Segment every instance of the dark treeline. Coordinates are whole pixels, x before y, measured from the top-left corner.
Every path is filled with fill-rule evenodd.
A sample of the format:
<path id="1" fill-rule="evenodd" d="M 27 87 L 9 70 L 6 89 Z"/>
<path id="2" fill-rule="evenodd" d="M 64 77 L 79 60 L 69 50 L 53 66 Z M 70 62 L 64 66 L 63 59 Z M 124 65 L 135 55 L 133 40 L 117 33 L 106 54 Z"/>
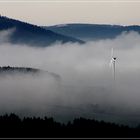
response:
<path id="1" fill-rule="evenodd" d="M 131 128 L 127 126 L 114 124 L 115 123 L 108 123 L 103 121 L 99 121 L 92 119 L 79 118 L 75 119 L 71 122 L 66 123 L 68 124 L 63 124 L 55 121 L 53 118 L 49 118 L 45 117 L 44 118 L 36 117 L 27 117 L 22 119 L 17 116 L 18 115 L 13 114 L 7 115 L 8 114 L 1 116 L 0 117 L 0 137 L 35 137 L 33 138 L 38 137 L 55 137 L 60 138 L 65 137 L 69 138 L 76 137 L 80 138 L 89 137 L 95 138 L 96 137 L 100 137 L 106 138 L 113 137 L 117 138 L 118 137 L 123 137 L 127 138 L 132 137 L 140 137 L 140 130 L 137 126 L 137 128 Z"/>
<path id="2" fill-rule="evenodd" d="M 35 73 L 41 71 L 38 69 L 26 67 L 16 67 L 6 66 L 2 66 L 4 67 L 0 67 L 0 74 L 5 73 L 18 72 L 22 73 L 20 72 L 24 73 L 28 73 L 26 72 L 30 73 L 28 72 Z"/>

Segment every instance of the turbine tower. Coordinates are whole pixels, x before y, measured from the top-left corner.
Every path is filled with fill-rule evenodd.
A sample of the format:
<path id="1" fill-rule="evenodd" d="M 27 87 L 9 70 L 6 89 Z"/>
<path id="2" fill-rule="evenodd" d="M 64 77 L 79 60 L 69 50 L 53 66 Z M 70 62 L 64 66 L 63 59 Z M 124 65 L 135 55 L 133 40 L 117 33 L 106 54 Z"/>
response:
<path id="1" fill-rule="evenodd" d="M 113 69 L 113 78 L 115 82 L 115 79 L 116 77 L 115 78 L 116 74 L 115 76 L 116 72 L 116 64 L 115 63 L 117 58 L 115 57 L 114 56 L 114 49 L 112 48 L 111 52 L 111 56 L 110 65 Z"/>

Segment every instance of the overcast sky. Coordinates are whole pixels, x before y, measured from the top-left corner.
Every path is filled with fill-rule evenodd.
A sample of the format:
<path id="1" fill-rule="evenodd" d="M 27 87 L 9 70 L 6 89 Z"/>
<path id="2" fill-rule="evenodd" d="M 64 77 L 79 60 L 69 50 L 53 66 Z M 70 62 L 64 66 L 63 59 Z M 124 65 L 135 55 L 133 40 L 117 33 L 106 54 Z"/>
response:
<path id="1" fill-rule="evenodd" d="M 1 15 L 4 15 L 9 17 L 18 19 L 35 24 L 42 25 L 53 25 L 57 24 L 74 23 L 90 23 L 111 24 L 132 25 L 136 24 L 140 25 L 140 0 L 130 1 L 125 0 L 121 1 L 117 1 L 113 0 L 112 1 L 102 0 L 97 1 L 91 0 L 86 1 L 82 0 L 76 0 L 78 1 L 70 0 L 72 1 L 67 0 L 63 0 L 39 1 L 38 0 L 30 1 L 25 0 L 23 1 L 20 0 L 16 2 L 17 1 L 12 0 L 4 1 L 0 0 L 0 11 Z"/>

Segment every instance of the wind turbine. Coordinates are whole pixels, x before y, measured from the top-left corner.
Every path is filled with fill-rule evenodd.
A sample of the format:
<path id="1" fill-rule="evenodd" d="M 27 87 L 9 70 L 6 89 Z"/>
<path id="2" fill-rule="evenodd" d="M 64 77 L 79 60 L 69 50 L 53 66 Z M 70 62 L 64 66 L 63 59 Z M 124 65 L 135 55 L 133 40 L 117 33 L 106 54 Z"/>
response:
<path id="1" fill-rule="evenodd" d="M 110 65 L 113 69 L 113 77 L 115 82 L 115 78 L 116 74 L 115 76 L 116 70 L 116 64 L 115 63 L 117 58 L 115 57 L 114 56 L 114 49 L 112 48 L 111 52 L 111 56 Z"/>

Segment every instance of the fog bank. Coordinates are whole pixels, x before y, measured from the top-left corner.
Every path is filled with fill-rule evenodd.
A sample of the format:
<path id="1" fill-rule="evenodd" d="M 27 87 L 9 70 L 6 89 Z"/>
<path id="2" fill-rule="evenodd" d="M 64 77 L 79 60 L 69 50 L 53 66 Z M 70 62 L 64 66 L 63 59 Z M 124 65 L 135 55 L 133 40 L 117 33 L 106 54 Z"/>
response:
<path id="1" fill-rule="evenodd" d="M 100 119 L 133 125 L 135 125 L 140 122 L 140 85 L 139 87 L 140 80 L 139 76 L 140 72 L 140 54 L 139 56 L 140 48 L 140 35 L 134 31 L 129 33 L 124 33 L 116 38 L 111 40 L 111 39 L 89 42 L 83 45 L 66 43 L 66 44 L 56 43 L 50 47 L 42 48 L 40 47 L 36 48 L 24 45 L 15 45 L 8 43 L 8 36 L 5 42 L 2 38 L 0 41 L 0 65 L 5 66 L 9 65 L 11 66 L 28 67 L 37 68 L 58 74 L 62 78 L 59 80 L 50 75 L 40 75 L 36 76 L 16 74 L 18 75 L 10 75 L 5 77 L 0 77 L 0 113 L 14 112 L 22 116 L 25 115 L 30 116 L 34 115 L 41 116 L 47 115 L 53 117 L 58 120 L 65 121 L 78 117 L 83 117 Z M 114 47 L 114 54 L 117 58 L 116 63 L 116 82 L 113 81 L 112 69 L 108 66 L 111 58 L 111 48 Z M 0 32 L 0 38 L 2 37 Z"/>

